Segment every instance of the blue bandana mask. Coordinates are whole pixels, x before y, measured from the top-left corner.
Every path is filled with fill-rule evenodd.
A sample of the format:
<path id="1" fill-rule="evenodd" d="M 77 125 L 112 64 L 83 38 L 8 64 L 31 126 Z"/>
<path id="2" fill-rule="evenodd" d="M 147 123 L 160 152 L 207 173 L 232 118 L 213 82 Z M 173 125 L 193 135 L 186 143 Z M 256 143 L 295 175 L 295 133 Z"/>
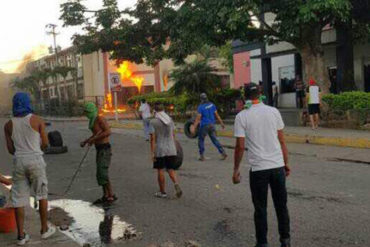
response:
<path id="1" fill-rule="evenodd" d="M 22 92 L 19 92 L 15 94 L 13 98 L 13 109 L 12 109 L 14 117 L 25 116 L 33 112 L 30 96 L 26 93 Z"/>

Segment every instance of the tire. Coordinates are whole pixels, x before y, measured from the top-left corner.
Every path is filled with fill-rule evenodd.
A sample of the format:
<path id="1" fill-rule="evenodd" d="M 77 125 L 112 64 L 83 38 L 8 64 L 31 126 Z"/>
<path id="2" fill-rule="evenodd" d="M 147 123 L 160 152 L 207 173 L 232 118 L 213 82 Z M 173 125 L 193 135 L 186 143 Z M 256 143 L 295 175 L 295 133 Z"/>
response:
<path id="1" fill-rule="evenodd" d="M 194 139 L 198 137 L 199 127 L 200 126 L 198 126 L 195 134 L 192 134 L 190 130 L 191 125 L 194 123 L 194 120 L 188 120 L 184 125 L 184 132 L 187 137 L 191 139 Z"/>
<path id="2" fill-rule="evenodd" d="M 48 137 L 49 143 L 51 147 L 63 147 L 63 140 L 60 132 L 58 131 L 53 131 L 48 133 Z"/>
<path id="3" fill-rule="evenodd" d="M 183 160 L 183 150 L 181 144 L 177 141 L 175 141 L 175 143 L 177 151 L 176 162 L 174 168 L 176 170 L 177 170 L 182 166 Z"/>
<path id="4" fill-rule="evenodd" d="M 67 146 L 55 147 L 54 147 L 51 146 L 47 148 L 44 153 L 47 154 L 62 154 L 68 152 L 68 150 Z"/>

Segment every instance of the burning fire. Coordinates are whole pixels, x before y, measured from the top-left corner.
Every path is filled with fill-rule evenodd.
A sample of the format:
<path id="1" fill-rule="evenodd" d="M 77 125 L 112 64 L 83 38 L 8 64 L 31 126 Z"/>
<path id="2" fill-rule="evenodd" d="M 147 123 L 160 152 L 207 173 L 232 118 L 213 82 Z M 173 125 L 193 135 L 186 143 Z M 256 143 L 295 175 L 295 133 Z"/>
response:
<path id="1" fill-rule="evenodd" d="M 117 70 L 121 77 L 121 81 L 130 81 L 135 84 L 135 85 L 138 89 L 138 90 L 140 94 L 141 90 L 144 80 L 144 78 L 142 77 L 135 76 L 131 70 L 129 65 L 130 65 L 128 61 L 123 61 Z"/>
<path id="2" fill-rule="evenodd" d="M 103 113 L 115 113 L 116 111 L 114 108 L 112 98 L 112 94 L 110 93 L 108 93 L 105 98 L 106 98 L 106 103 L 105 101 L 104 108 L 102 110 Z M 122 107 L 118 107 L 117 110 L 117 113 L 122 113 L 126 112 L 126 108 Z"/>

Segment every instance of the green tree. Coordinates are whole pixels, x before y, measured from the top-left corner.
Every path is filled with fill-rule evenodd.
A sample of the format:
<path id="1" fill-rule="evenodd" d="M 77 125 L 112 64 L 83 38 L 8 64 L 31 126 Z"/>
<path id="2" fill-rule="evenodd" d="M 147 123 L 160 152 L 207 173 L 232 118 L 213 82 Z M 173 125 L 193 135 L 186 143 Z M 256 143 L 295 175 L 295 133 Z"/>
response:
<path id="1" fill-rule="evenodd" d="M 64 93 L 63 97 L 67 100 L 71 99 L 71 92 L 69 92 L 67 85 L 67 78 L 69 74 L 69 73 L 73 73 L 76 69 L 72 67 L 64 66 L 58 66 L 53 69 L 54 73 L 61 76 L 63 79 L 64 89 Z"/>
<path id="2" fill-rule="evenodd" d="M 200 93 L 207 93 L 208 95 L 213 94 L 214 90 L 220 87 L 220 78 L 215 73 L 215 69 L 207 64 L 207 60 L 196 60 L 189 63 L 182 65 L 175 69 L 171 72 L 170 77 L 174 82 L 174 85 L 172 89 L 175 95 L 180 95 L 184 93 L 188 95 L 197 99 L 199 98 Z"/>
<path id="3" fill-rule="evenodd" d="M 22 90 L 31 94 L 36 100 L 40 99 L 40 95 L 39 84 L 37 80 L 33 77 L 32 76 L 28 76 L 24 78 L 17 77 L 11 81 L 11 87 L 20 90 Z"/>
<path id="4" fill-rule="evenodd" d="M 234 1 L 226 0 L 219 0 L 215 1 L 203 0 L 138 0 L 135 9 L 119 11 L 115 0 L 103 0 L 103 8 L 89 15 L 88 10 L 81 4 L 81 0 L 74 0 L 61 5 L 63 14 L 61 18 L 66 25 L 83 25 L 86 33 L 74 36 L 74 41 L 82 53 L 88 53 L 99 50 L 110 52 L 113 59 L 124 59 L 139 63 L 146 62 L 152 64 L 163 58 L 172 58 L 175 62 L 180 63 L 189 55 L 199 50 L 204 44 L 220 47 L 230 40 L 239 39 L 246 41 L 264 41 L 271 44 L 276 42 L 285 41 L 294 45 L 302 56 L 305 80 L 311 77 L 316 79 L 324 92 L 329 92 L 329 81 L 323 57 L 323 47 L 321 41 L 321 36 L 323 28 L 338 21 L 345 21 L 351 18 L 352 5 L 350 0 L 247 0 Z M 266 13 L 270 13 L 272 18 L 270 23 L 264 17 Z"/>

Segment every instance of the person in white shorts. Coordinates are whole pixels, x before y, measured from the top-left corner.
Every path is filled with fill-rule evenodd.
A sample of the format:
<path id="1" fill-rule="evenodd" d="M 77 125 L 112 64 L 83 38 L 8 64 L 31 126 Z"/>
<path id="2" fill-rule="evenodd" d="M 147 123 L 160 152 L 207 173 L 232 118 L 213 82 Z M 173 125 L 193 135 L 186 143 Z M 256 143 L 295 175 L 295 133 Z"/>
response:
<path id="1" fill-rule="evenodd" d="M 31 191 L 39 203 L 39 208 L 41 224 L 41 238 L 46 239 L 53 235 L 56 231 L 55 227 L 49 226 L 47 222 L 48 216 L 48 190 L 47 186 L 48 182 L 46 175 L 46 165 L 43 158 L 43 154 L 42 150 L 48 146 L 48 139 L 45 130 L 45 124 L 41 118 L 33 114 L 30 98 L 28 94 L 20 92 L 13 97 L 13 118 L 6 123 L 4 128 L 7 146 L 9 153 L 14 155 L 13 179 L 13 186 L 10 193 L 10 200 L 15 210 L 18 234 L 18 240 L 17 245 L 24 245 L 30 240 L 30 236 L 24 231 L 24 218 L 25 216 L 24 207 L 30 204 L 29 200 Z"/>

